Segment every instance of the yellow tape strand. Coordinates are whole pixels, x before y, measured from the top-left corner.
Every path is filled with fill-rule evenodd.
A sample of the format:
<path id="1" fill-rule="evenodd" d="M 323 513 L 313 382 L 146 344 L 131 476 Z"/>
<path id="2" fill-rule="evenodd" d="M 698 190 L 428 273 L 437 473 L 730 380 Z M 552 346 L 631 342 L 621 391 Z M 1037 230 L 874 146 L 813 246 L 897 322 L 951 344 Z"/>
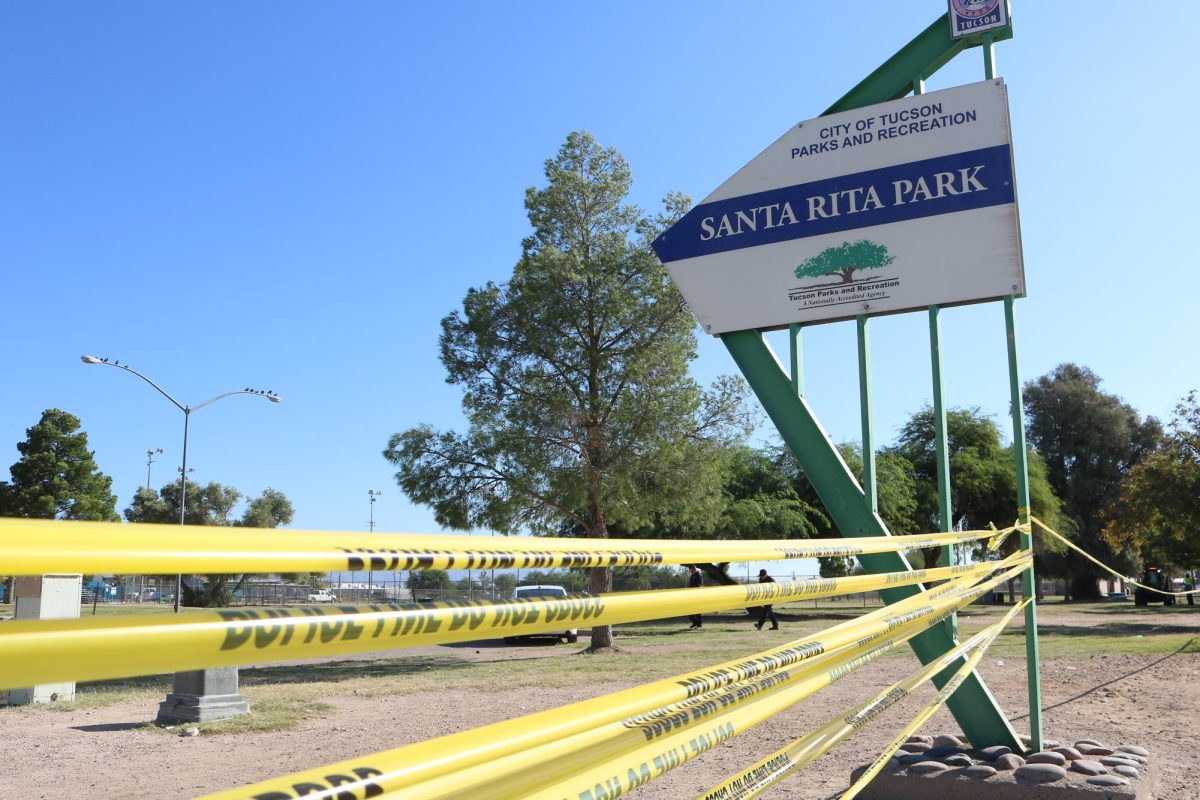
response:
<path id="1" fill-rule="evenodd" d="M 1062 542 L 1097 566 L 1128 584 L 1162 595 L 1176 597 L 1182 597 L 1200 594 L 1200 589 L 1188 591 L 1165 591 L 1148 586 L 1126 576 L 1106 565 L 1048 526 L 1038 518 L 1030 515 L 1030 522 L 1036 525 L 1046 533 Z M 1032 530 L 1030 526 L 1025 526 L 1027 530 Z"/>
<path id="2" fill-rule="evenodd" d="M 937 660 L 918 669 L 871 699 L 767 757 L 709 790 L 698 795 L 695 800 L 750 800 L 828 751 L 910 694 L 918 687 L 936 676 L 955 661 L 972 652 L 983 652 L 1023 606 L 1023 602 L 1012 608 L 998 621 Z M 941 705 L 936 698 L 924 708 Z M 968 661 L 972 670 L 976 662 Z M 889 752 L 883 763 L 892 756 Z M 964 677 L 970 670 L 963 671 Z"/>
<path id="3" fill-rule="evenodd" d="M 924 593 L 748 659 L 729 662 L 638 687 L 523 717 L 351 760 L 246 787 L 211 795 L 208 800 L 230 800 L 270 796 L 281 798 L 298 797 L 293 788 L 317 785 L 330 775 L 343 777 L 364 776 L 357 784 L 346 784 L 346 789 L 370 787 L 392 791 L 468 769 L 598 728 L 602 725 L 633 717 L 744 681 L 754 680 L 846 645 L 875 646 L 890 631 L 917 620 L 934 620 L 954 603 L 946 599 L 958 594 L 964 604 L 982 595 L 986 588 L 969 589 L 977 575 L 972 573 Z M 991 569 L 1025 569 L 1028 554 L 1015 554 L 1006 560 L 985 566 Z M 1007 579 L 1003 576 L 988 583 L 993 585 Z"/>
<path id="4" fill-rule="evenodd" d="M 178 670 L 249 664 L 558 631 L 582 626 L 609 625 L 869 591 L 966 575 L 982 575 L 992 568 L 987 564 L 906 572 L 744 585 L 617 593 L 596 596 L 467 603 L 428 603 L 395 605 L 225 609 L 190 613 L 60 620 L 21 620 L 5 623 L 0 639 L 0 688 L 12 688 L 59 680 L 95 680 Z"/>
<path id="5" fill-rule="evenodd" d="M 1000 631 L 997 631 L 986 643 L 976 650 L 971 657 L 939 691 L 932 702 L 921 710 L 901 731 L 851 787 L 842 796 L 841 800 L 853 800 L 882 769 L 898 749 L 931 718 L 936 711 L 951 697 L 968 675 L 976 667 Z M 1025 598 L 1012 609 L 1005 617 L 1010 620 L 1016 613 L 1034 600 L 1034 598 Z"/>
<path id="6" fill-rule="evenodd" d="M 83 573 L 152 574 L 251 573 L 376 570 L 595 567 L 793 559 L 892 552 L 972 542 L 995 534 L 989 530 L 841 540 L 772 540 L 750 541 L 552 538 L 506 538 L 433 534 L 401 534 L 252 529 L 0 518 L 0 561 L 7 575 L 38 575 L 50 572 Z"/>
<path id="7" fill-rule="evenodd" d="M 580 755 L 552 758 L 556 748 L 545 746 L 525 755 L 529 761 L 528 782 L 510 790 L 497 790 L 485 780 L 459 793 L 426 793 L 423 785 L 395 795 L 418 800 L 469 800 L 560 800 L 564 797 L 585 798 L 594 787 L 601 786 L 608 797 L 616 797 L 686 762 L 732 737 L 749 729 L 808 696 L 829 683 L 827 675 L 780 686 L 750 697 L 743 703 L 730 705 L 689 725 L 681 725 L 660 738 L 622 752 L 619 756 L 599 759 Z M 952 602 L 937 615 L 942 617 L 959 604 Z M 1019 574 L 1020 568 L 1005 574 L 1004 579 Z M 945 668 L 948 661 L 935 668 L 935 673 Z M 727 691 L 736 692 L 739 687 L 730 687 Z M 549 775 L 558 777 L 548 782 Z"/>

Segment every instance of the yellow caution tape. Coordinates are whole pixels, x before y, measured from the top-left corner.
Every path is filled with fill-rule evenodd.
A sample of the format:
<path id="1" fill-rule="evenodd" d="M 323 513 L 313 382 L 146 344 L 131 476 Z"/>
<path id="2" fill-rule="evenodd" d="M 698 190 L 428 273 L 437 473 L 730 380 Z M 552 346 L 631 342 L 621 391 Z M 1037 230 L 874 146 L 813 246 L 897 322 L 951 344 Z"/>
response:
<path id="1" fill-rule="evenodd" d="M 902 551 L 970 542 L 992 535 L 992 531 L 972 531 L 846 540 L 774 540 L 748 541 L 480 537 L 442 534 L 401 534 L 278 530 L 0 518 L 0 560 L 6 574 L 25 575 L 49 573 L 198 574 L 381 570 L 528 568 L 627 566 L 812 558 Z"/>
<path id="2" fill-rule="evenodd" d="M 250 664 L 510 636 L 554 632 L 582 626 L 609 625 L 869 591 L 965 575 L 981 576 L 993 567 L 983 564 L 894 573 L 741 585 L 569 597 L 469 603 L 452 602 L 355 606 L 303 606 L 287 608 L 241 608 L 176 614 L 49 620 L 21 620 L 6 622 L 0 632 L 0 688 L 13 688 L 58 680 L 96 680 L 179 670 Z"/>
<path id="3" fill-rule="evenodd" d="M 618 797 L 765 720 L 829 684 L 828 675 L 792 682 L 780 679 L 787 673 L 775 673 L 750 683 L 729 687 L 702 700 L 718 709 L 697 718 L 677 711 L 666 719 L 673 724 L 660 726 L 664 735 L 642 742 L 635 739 L 636 749 L 626 748 L 616 757 L 602 751 L 571 754 L 571 741 L 543 746 L 520 757 L 529 767 L 517 776 L 525 779 L 516 785 L 509 781 L 488 780 L 486 767 L 475 768 L 480 774 L 474 784 L 459 792 L 429 791 L 424 783 L 393 795 L 419 800 L 555 800 L 601 796 Z M 933 675 L 961 656 L 960 651 L 938 659 Z M 511 772 L 494 761 L 491 767 L 505 774 Z M 574 741 L 586 741 L 587 734 L 580 734 Z M 954 604 L 937 616 L 947 615 Z M 1015 576 L 1022 570 L 1016 569 L 1007 574 Z"/>
<path id="4" fill-rule="evenodd" d="M 861 792 L 887 763 L 898 749 L 930 719 L 933 715 L 954 693 L 965 679 L 974 669 L 1001 630 L 1016 613 L 1032 602 L 1035 598 L 1025 598 L 1007 613 L 1002 623 L 957 671 L 938 692 L 932 701 L 923 708 L 900 732 L 847 791 L 840 800 L 851 800 Z"/>
<path id="5" fill-rule="evenodd" d="M 1200 594 L 1200 589 L 1185 591 L 1167 591 L 1148 586 L 1126 576 L 1106 565 L 1089 554 L 1074 543 L 1052 529 L 1036 517 L 1030 516 L 1030 522 L 1035 524 L 1045 532 L 1063 543 L 1102 569 L 1116 577 L 1120 578 L 1123 582 L 1164 596 L 1181 597 Z M 1026 525 L 1024 529 L 1031 530 L 1030 526 Z"/>
<path id="6" fill-rule="evenodd" d="M 467 775 L 467 770 L 593 730 L 743 682 L 757 680 L 847 646 L 863 652 L 881 644 L 889 633 L 908 625 L 916 627 L 932 625 L 948 611 L 970 602 L 1008 577 L 1005 573 L 979 588 L 970 586 L 982 573 L 968 572 L 961 577 L 927 592 L 752 657 L 734 661 L 558 708 L 260 783 L 211 795 L 208 800 L 261 799 L 279 800 L 302 796 L 316 785 L 365 792 L 404 790 L 403 797 L 426 796 L 408 792 L 414 785 L 452 774 Z M 1029 561 L 1026 552 L 982 568 L 1023 570 Z M 312 797 L 335 797 L 334 793 Z M 338 782 L 326 781 L 332 775 Z"/>
<path id="7" fill-rule="evenodd" d="M 961 657 L 972 652 L 982 654 L 994 639 L 1007 625 L 1018 610 L 1024 606 L 1024 602 L 1015 606 L 998 621 L 940 658 L 924 666 L 844 715 L 834 719 L 713 788 L 698 795 L 694 800 L 750 800 L 828 751 L 910 694 L 918 687 L 931 679 Z M 967 661 L 973 670 L 976 661 Z M 935 697 L 934 707 L 941 705 Z M 971 669 L 962 671 L 963 678 Z M 892 756 L 889 752 L 882 763 Z"/>

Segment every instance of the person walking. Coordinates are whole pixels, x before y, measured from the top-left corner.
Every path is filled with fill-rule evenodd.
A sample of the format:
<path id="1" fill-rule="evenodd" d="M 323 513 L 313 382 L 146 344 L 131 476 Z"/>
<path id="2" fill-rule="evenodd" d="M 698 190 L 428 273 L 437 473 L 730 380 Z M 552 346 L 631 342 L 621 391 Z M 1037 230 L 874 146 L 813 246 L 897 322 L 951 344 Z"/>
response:
<path id="1" fill-rule="evenodd" d="M 771 621 L 771 630 L 779 630 L 779 621 L 773 611 L 773 604 L 769 604 L 761 607 L 760 616 L 755 626 L 760 631 L 767 620 Z M 774 579 L 769 575 L 765 569 L 760 569 L 758 579 L 758 583 L 773 583 Z"/>
<path id="2" fill-rule="evenodd" d="M 689 574 L 688 583 L 688 588 L 699 588 L 703 587 L 703 576 L 695 565 L 688 565 Z M 691 623 L 689 629 L 696 629 L 702 627 L 702 616 L 698 614 L 689 615 L 689 619 Z"/>

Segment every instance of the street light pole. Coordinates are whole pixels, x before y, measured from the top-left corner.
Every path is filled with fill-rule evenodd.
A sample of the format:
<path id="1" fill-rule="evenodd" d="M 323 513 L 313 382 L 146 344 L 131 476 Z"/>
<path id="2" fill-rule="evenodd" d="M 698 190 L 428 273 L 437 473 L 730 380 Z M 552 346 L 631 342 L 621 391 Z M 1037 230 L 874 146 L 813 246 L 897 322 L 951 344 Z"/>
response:
<path id="1" fill-rule="evenodd" d="M 159 722 L 205 722 L 248 713 L 249 707 L 238 691 L 238 675 L 236 666 L 212 669 L 177 672 L 174 678 L 174 690 L 160 706 L 158 718 Z M 222 393 L 193 406 L 181 403 L 147 376 L 118 361 L 84 354 L 81 359 L 86 365 L 102 364 L 118 368 L 135 375 L 150 385 L 184 414 L 184 434 L 180 476 L 179 517 L 181 526 L 186 524 L 187 451 L 190 417 L 191 413 L 229 396 L 240 394 L 258 395 L 273 403 L 281 403 L 281 398 L 272 391 L 248 388 Z M 182 575 L 177 573 L 173 611 L 179 614 L 182 594 Z"/>
<path id="2" fill-rule="evenodd" d="M 163 448 L 152 448 L 147 450 L 147 474 L 146 489 L 151 490 L 151 466 L 154 462 L 153 457 L 156 454 L 163 454 L 164 452 Z"/>
<path id="3" fill-rule="evenodd" d="M 185 405 L 178 401 L 150 378 L 127 365 L 120 364 L 118 360 L 111 361 L 107 358 L 100 358 L 90 355 L 83 355 L 80 360 L 86 364 L 99 364 L 115 367 L 136 375 L 155 389 L 184 414 L 185 423 L 184 427 L 179 505 L 181 525 L 185 525 L 187 469 L 187 451 L 190 414 L 223 398 L 240 394 L 248 394 L 261 396 L 273 403 L 280 403 L 281 399 L 275 392 L 248 388 L 222 393 L 194 406 Z M 173 610 L 178 613 L 181 605 L 182 575 L 177 575 Z"/>
<path id="4" fill-rule="evenodd" d="M 369 490 L 370 516 L 369 527 L 369 531 L 373 533 L 375 524 L 373 515 L 374 509 L 374 505 L 383 492 L 375 490 Z M 371 603 L 373 592 L 373 570 L 368 559 L 368 589 L 367 602 Z"/>

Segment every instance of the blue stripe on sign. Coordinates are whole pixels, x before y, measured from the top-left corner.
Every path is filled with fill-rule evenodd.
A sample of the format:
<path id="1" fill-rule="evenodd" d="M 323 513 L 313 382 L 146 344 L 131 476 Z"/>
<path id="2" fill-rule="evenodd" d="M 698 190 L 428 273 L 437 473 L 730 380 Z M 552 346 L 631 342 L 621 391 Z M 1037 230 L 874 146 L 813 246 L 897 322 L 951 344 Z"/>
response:
<path id="1" fill-rule="evenodd" d="M 668 262 L 814 236 L 1015 202 L 1010 145 L 1000 145 L 746 195 L 696 206 L 652 244 L 661 261 Z"/>

